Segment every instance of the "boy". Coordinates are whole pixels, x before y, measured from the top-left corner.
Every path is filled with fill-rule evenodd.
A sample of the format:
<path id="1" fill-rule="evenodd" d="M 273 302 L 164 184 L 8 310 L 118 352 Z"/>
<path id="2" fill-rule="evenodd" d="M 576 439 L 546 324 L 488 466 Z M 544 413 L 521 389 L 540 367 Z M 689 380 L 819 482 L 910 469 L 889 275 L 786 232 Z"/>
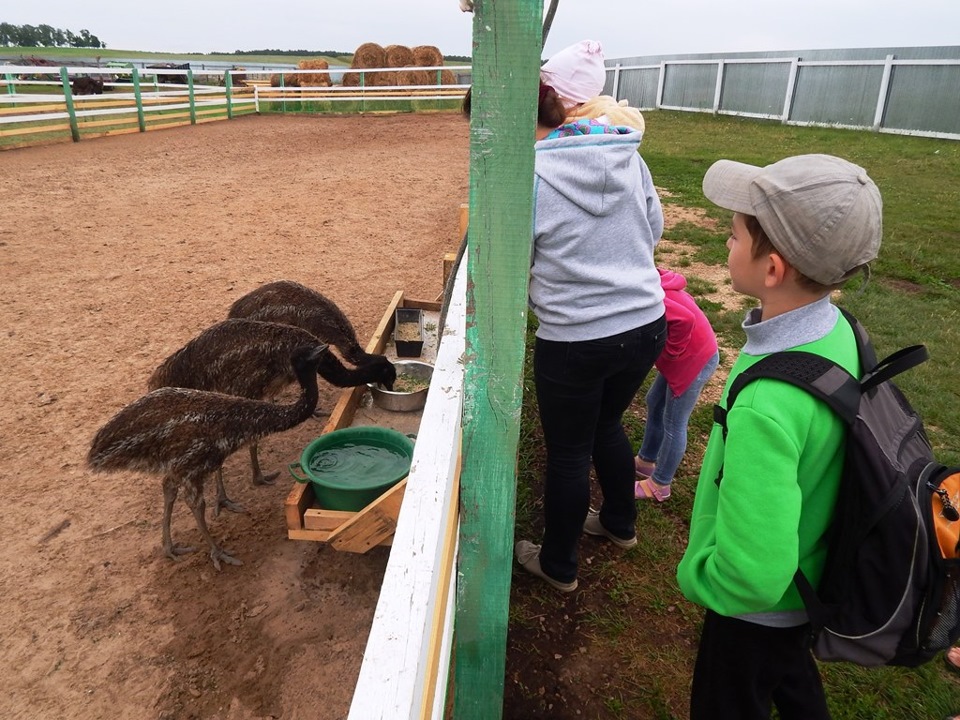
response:
<path id="1" fill-rule="evenodd" d="M 844 456 L 845 426 L 827 405 L 800 389 L 777 380 L 761 379 L 748 385 L 728 412 L 726 441 L 715 424 L 706 450 L 692 514 L 689 543 L 676 573 L 683 595 L 706 609 L 692 685 L 690 720 L 712 718 L 767 719 L 774 704 L 783 720 L 820 720 L 829 717 L 821 681 L 807 642 L 810 624 L 792 577 L 799 566 L 815 587 L 820 581 Z M 730 372 L 727 387 L 739 373 L 767 354 L 784 350 L 803 350 L 829 357 L 859 377 L 859 365 L 853 331 L 830 300 L 830 293 L 877 256 L 882 234 L 882 204 L 879 191 L 862 168 L 827 154 L 792 157 L 762 168 L 722 159 L 709 168 L 703 180 L 704 195 L 714 203 L 734 212 L 729 247 L 728 266 L 733 289 L 760 300 L 742 323 L 748 339 Z"/>

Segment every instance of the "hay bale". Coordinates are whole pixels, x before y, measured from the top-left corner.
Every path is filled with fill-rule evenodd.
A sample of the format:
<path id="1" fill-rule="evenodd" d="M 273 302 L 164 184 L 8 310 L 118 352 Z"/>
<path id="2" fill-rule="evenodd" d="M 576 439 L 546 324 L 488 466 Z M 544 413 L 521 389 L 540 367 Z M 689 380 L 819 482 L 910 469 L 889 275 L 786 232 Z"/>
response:
<path id="1" fill-rule="evenodd" d="M 375 43 L 364 43 L 355 50 L 351 64 L 351 68 L 381 68 L 386 66 L 386 49 Z M 364 73 L 364 87 L 393 84 L 393 78 L 384 73 Z M 343 78 L 343 85 L 356 87 L 360 85 L 360 73 L 346 73 Z"/>
<path id="2" fill-rule="evenodd" d="M 441 84 L 446 85 L 450 85 L 457 84 L 457 80 L 456 76 L 454 72 L 450 70 L 441 70 Z"/>
<path id="3" fill-rule="evenodd" d="M 434 46 L 415 46 L 412 50 L 414 61 L 414 65 L 420 67 L 438 67 L 443 65 L 443 58 L 442 54 L 438 48 Z"/>
<path id="4" fill-rule="evenodd" d="M 378 68 L 386 66 L 386 52 L 383 47 L 375 43 L 364 43 L 356 49 L 351 65 L 352 68 Z"/>
<path id="5" fill-rule="evenodd" d="M 282 85 L 285 87 L 299 87 L 301 76 L 296 74 L 288 73 L 283 75 L 282 76 Z M 272 74 L 270 80 L 271 87 L 281 87 L 281 74 Z"/>
<path id="6" fill-rule="evenodd" d="M 305 87 L 328 87 L 332 85 L 329 73 L 298 73 L 299 80 L 298 85 Z M 315 69 L 329 69 L 329 65 L 326 60 L 318 59 L 308 59 L 298 61 L 298 69 L 302 70 Z"/>
<path id="7" fill-rule="evenodd" d="M 412 51 L 409 47 L 400 45 L 389 45 L 384 48 L 385 52 L 385 67 L 407 68 L 414 65 L 414 55 Z"/>

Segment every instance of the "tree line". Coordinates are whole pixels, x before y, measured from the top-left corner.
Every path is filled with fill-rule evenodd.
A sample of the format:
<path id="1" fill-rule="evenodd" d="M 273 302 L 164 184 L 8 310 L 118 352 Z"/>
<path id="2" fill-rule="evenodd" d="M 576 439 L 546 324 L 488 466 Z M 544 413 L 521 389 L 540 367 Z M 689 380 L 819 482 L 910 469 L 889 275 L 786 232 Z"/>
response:
<path id="1" fill-rule="evenodd" d="M 64 47 L 107 48 L 106 44 L 86 29 L 82 29 L 76 34 L 69 30 L 64 30 L 43 24 L 37 26 L 27 25 L 15 25 L 8 23 L 0 23 L 0 46 L 39 47 Z"/>

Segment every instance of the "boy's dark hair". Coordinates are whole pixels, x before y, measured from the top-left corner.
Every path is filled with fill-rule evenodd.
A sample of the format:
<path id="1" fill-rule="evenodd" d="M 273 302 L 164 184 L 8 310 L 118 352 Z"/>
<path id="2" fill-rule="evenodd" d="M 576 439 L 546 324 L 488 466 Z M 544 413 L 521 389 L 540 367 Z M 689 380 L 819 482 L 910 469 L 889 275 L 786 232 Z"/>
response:
<path id="1" fill-rule="evenodd" d="M 771 241 L 755 216 L 744 215 L 745 223 L 752 240 L 752 258 L 757 259 L 774 252 L 783 257 Z M 842 286 L 846 281 L 832 285 L 825 285 L 810 278 L 795 268 L 798 283 L 802 288 L 815 293 L 828 293 Z"/>
<path id="2" fill-rule="evenodd" d="M 539 124 L 549 127 L 557 127 L 562 126 L 566 118 L 566 112 L 560 97 L 552 87 L 541 82 L 539 87 L 538 108 L 537 119 Z M 472 87 L 467 90 L 462 101 L 461 111 L 465 116 L 469 117 L 471 113 L 472 101 Z"/>

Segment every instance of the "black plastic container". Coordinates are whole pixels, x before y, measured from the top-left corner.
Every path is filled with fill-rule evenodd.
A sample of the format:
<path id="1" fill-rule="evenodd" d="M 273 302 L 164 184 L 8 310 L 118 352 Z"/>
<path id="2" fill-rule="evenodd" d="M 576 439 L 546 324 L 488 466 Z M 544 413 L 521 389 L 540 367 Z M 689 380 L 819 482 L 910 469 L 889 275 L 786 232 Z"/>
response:
<path id="1" fill-rule="evenodd" d="M 421 357 L 424 341 L 423 316 L 423 310 L 414 308 L 397 308 L 395 312 L 394 340 L 398 357 Z"/>

